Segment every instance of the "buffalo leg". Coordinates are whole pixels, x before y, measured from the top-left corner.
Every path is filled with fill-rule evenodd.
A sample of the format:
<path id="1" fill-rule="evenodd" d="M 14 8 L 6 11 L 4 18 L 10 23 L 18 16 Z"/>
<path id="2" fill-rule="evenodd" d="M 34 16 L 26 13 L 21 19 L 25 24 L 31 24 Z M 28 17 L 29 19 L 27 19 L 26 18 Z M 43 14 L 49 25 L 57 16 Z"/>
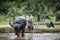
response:
<path id="1" fill-rule="evenodd" d="M 24 32 L 25 34 L 25 29 L 22 29 L 22 37 L 26 36 L 25 35 Z"/>
<path id="2" fill-rule="evenodd" d="M 16 27 L 14 28 L 15 32 L 15 36 L 16 34 L 18 38 L 19 36 L 19 31 L 18 27 Z"/>

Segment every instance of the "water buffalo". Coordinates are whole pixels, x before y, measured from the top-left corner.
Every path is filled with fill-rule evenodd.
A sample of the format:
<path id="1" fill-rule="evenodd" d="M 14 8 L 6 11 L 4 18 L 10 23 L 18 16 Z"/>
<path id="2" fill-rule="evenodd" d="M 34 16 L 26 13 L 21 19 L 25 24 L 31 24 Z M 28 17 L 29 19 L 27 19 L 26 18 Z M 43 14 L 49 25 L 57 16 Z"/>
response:
<path id="1" fill-rule="evenodd" d="M 20 32 L 22 31 L 22 38 L 24 35 L 26 23 L 26 19 L 24 17 L 20 16 L 18 17 L 16 17 L 12 23 L 10 22 L 9 21 L 10 26 L 14 28 L 15 32 L 15 36 L 16 35 L 19 37 Z"/>
<path id="2" fill-rule="evenodd" d="M 53 22 L 51 21 L 50 21 L 46 23 L 47 27 L 51 28 L 49 27 L 55 27 Z"/>

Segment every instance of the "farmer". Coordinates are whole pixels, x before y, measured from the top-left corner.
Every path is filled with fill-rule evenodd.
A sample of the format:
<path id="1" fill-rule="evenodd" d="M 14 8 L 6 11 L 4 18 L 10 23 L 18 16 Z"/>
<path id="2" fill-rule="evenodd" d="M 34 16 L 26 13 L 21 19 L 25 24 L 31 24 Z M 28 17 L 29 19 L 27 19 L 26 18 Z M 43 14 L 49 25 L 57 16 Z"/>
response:
<path id="1" fill-rule="evenodd" d="M 26 19 L 27 21 L 27 26 L 29 30 L 33 30 L 33 17 L 31 13 L 32 12 L 29 12 Z"/>

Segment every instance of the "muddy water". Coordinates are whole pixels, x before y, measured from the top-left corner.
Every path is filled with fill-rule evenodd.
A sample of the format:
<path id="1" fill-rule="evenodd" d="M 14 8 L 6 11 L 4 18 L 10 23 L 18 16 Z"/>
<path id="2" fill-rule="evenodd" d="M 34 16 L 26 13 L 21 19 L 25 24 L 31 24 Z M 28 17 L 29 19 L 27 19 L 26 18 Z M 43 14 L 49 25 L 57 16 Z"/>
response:
<path id="1" fill-rule="evenodd" d="M 25 37 L 20 37 L 22 36 L 18 37 L 13 33 L 0 33 L 0 40 L 60 40 L 60 33 L 25 33 Z"/>

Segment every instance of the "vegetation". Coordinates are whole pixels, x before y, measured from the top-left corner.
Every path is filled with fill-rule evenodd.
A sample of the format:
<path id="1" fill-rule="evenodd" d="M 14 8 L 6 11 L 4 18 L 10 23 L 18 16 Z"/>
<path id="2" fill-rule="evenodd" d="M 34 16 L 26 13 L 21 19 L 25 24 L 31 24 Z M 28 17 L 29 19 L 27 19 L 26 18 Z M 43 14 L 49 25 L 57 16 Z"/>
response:
<path id="1" fill-rule="evenodd" d="M 60 14 L 57 12 L 60 11 L 60 0 L 0 0 L 0 14 L 1 16 L 0 17 L 2 17 L 2 18 L 0 18 L 0 21 L 4 20 L 3 21 L 6 20 L 9 21 L 10 19 L 14 18 L 15 16 L 26 15 L 27 14 L 26 12 L 28 11 L 32 11 L 32 13 L 34 17 L 37 17 L 38 12 L 40 14 L 41 22 L 42 20 L 46 19 L 46 15 L 49 16 L 49 18 L 53 19 L 54 18 L 55 20 L 52 21 L 55 21 L 55 20 L 60 20 L 60 17 L 59 18 Z M 52 18 L 52 17 L 54 17 Z M 2 4 L 2 5 L 1 5 Z M 58 14 L 57 13 L 58 13 Z M 57 14 L 57 15 L 56 15 Z M 59 16 L 58 15 L 59 15 Z"/>

